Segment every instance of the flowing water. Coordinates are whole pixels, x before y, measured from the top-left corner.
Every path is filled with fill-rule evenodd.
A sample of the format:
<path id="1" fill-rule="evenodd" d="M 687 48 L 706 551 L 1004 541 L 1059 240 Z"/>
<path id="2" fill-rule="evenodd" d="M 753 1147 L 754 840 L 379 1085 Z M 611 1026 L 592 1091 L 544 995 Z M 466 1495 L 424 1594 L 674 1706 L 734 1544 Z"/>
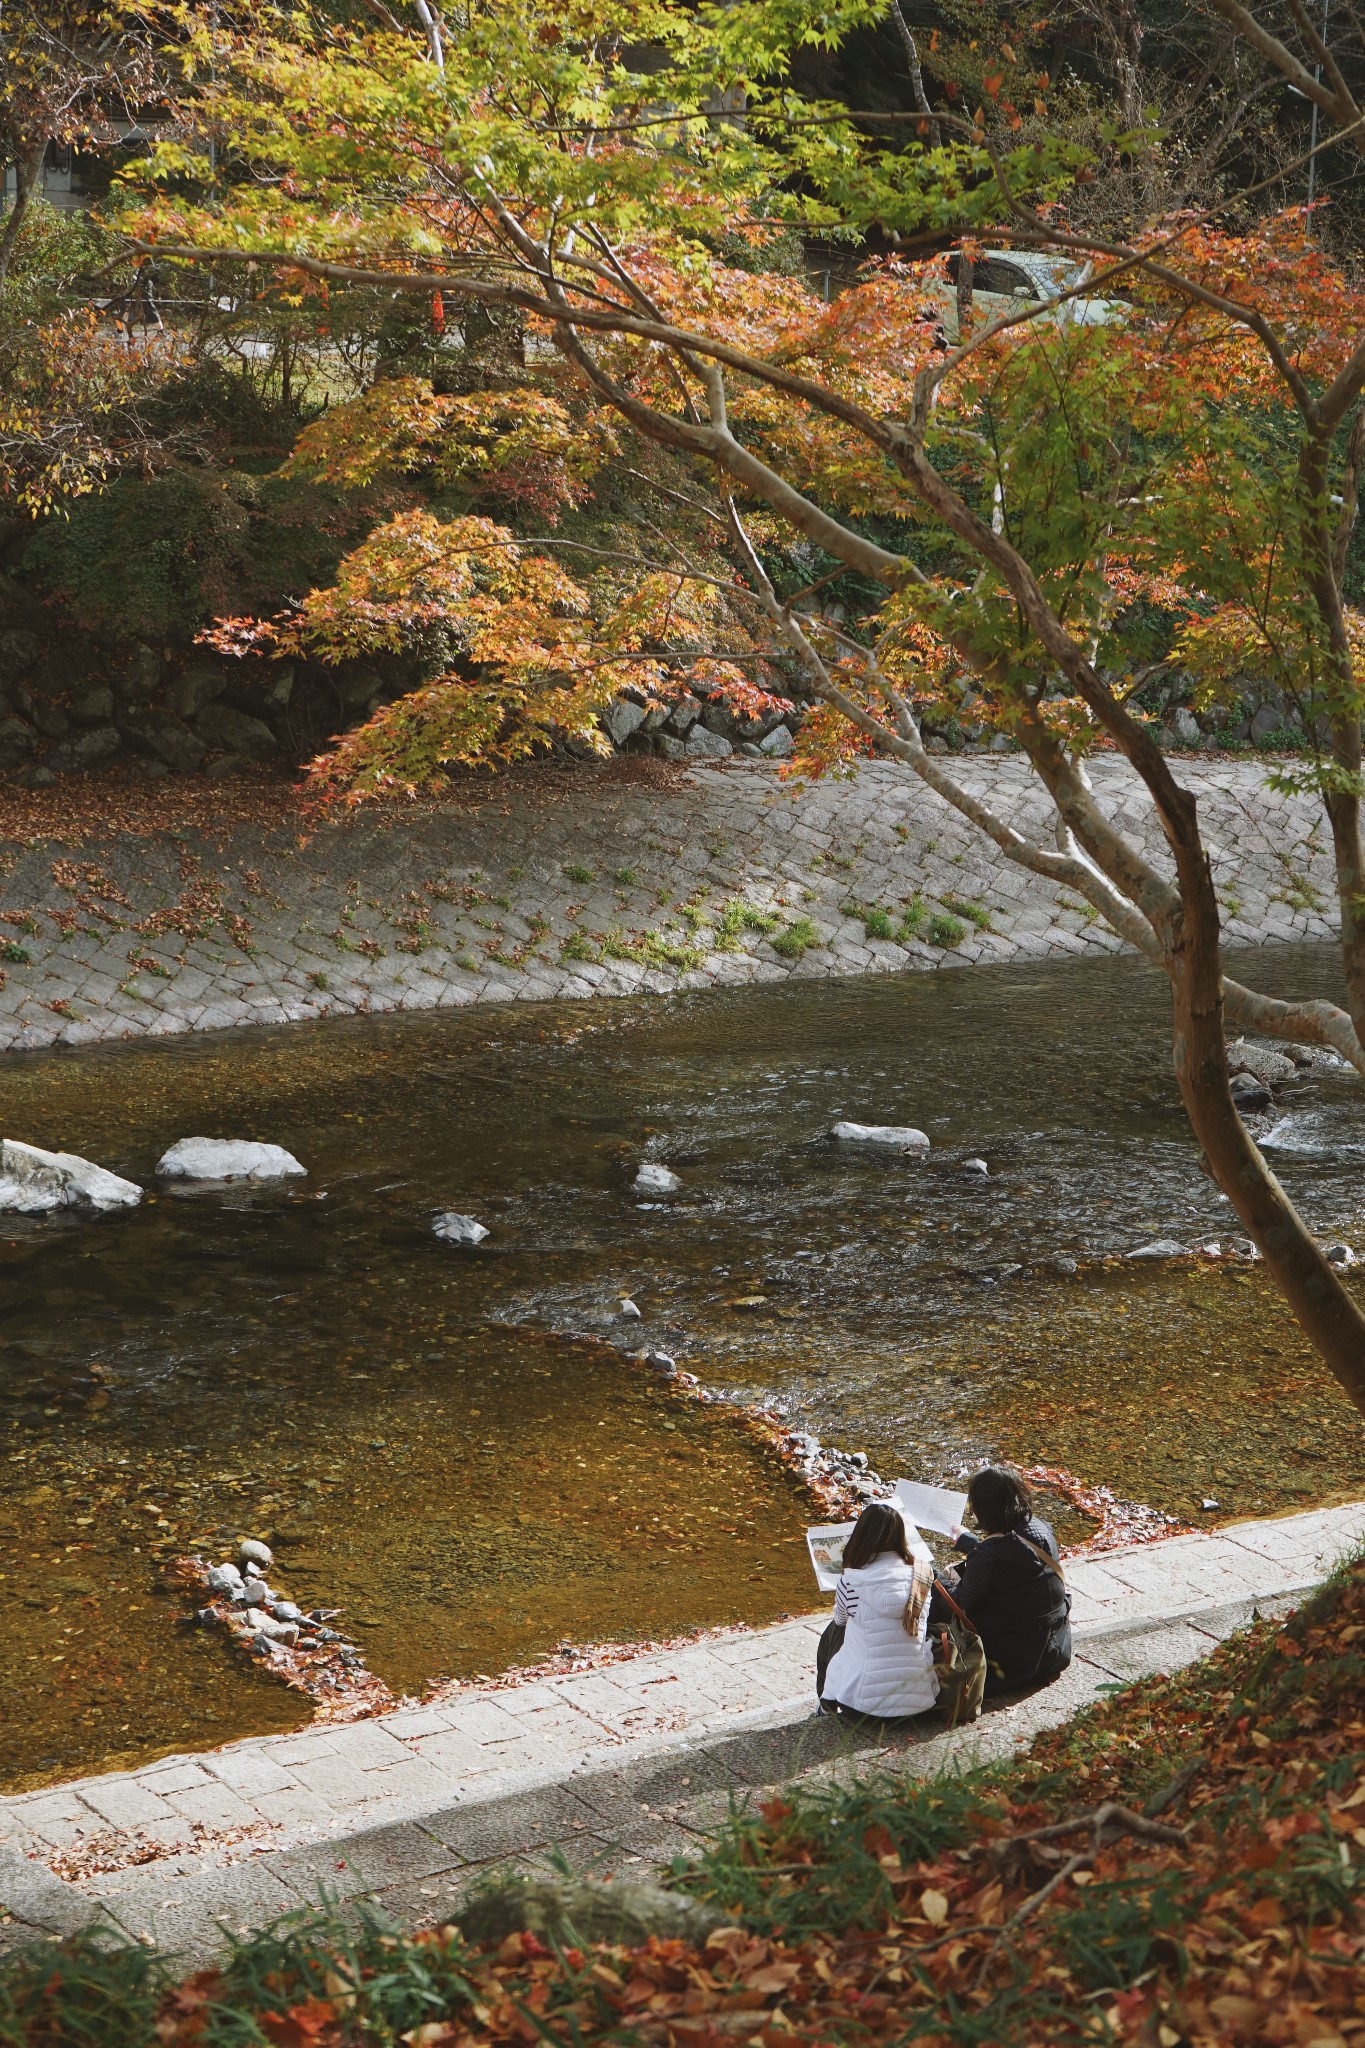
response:
<path id="1" fill-rule="evenodd" d="M 150 1187 L 142 1207 L 105 1218 L 0 1219 L 0 1784 L 10 1788 L 302 1722 L 307 1706 L 199 1631 L 159 1582 L 164 1557 L 258 1533 L 280 1549 L 279 1581 L 306 1603 L 341 1604 L 373 1667 L 397 1692 L 534 1659 L 560 1642 L 645 1638 L 814 1607 L 799 1531 L 811 1513 L 802 1488 L 728 1410 L 684 1400 L 628 1355 L 652 1345 L 744 1402 L 762 1399 L 889 1474 L 956 1475 L 987 1453 L 1047 1462 L 1195 1520 L 1284 1509 L 1359 1491 L 1363 1431 L 1258 1270 L 1227 1264 L 1116 1266 L 1105 1261 L 1159 1234 L 1192 1244 L 1236 1232 L 1226 1204 L 1200 1172 L 1170 1076 L 1162 986 L 1139 962 L 1107 961 L 340 1023 L 12 1058 L 0 1068 L 0 1132 L 90 1156 Z M 1365 1088 L 1346 1072 L 1313 1075 L 1286 1094 L 1275 1161 L 1316 1228 L 1358 1243 L 1365 1237 Z M 156 1186 L 159 1152 L 184 1135 L 254 1136 L 285 1144 L 308 1165 L 308 1182 L 253 1190 Z M 928 1159 L 860 1153 L 828 1141 L 835 1118 L 919 1124 L 934 1140 Z M 1253 979 L 1276 992 L 1333 992 L 1332 955 L 1298 949 L 1253 956 Z M 651 1208 L 629 1191 L 640 1158 L 664 1159 L 684 1177 L 681 1197 Z M 480 1215 L 492 1236 L 472 1254 L 437 1242 L 431 1214 L 449 1207 Z"/>

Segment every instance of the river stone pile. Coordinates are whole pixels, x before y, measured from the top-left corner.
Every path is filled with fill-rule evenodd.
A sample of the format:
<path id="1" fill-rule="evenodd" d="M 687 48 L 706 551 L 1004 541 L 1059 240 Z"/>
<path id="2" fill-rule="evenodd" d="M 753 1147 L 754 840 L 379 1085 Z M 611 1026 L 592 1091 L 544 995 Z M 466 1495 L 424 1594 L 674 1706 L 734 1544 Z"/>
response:
<path id="1" fill-rule="evenodd" d="M 180 1560 L 184 1572 L 210 1595 L 209 1604 L 197 1610 L 202 1624 L 225 1626 L 238 1643 L 292 1685 L 328 1707 L 351 1703 L 375 1710 L 392 1703 L 385 1686 L 367 1669 L 362 1650 L 329 1624 L 341 1610 L 321 1608 L 306 1611 L 282 1591 L 271 1587 L 264 1575 L 275 1563 L 269 1545 L 254 1539 L 242 1539 L 236 1558 L 209 1567 L 200 1559 Z"/>

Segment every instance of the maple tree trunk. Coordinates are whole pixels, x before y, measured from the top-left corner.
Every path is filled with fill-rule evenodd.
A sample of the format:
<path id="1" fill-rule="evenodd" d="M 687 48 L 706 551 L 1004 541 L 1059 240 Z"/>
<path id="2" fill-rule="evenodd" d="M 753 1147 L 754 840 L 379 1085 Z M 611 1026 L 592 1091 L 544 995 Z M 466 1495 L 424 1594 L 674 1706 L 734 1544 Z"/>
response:
<path id="1" fill-rule="evenodd" d="M 1214 1177 L 1260 1251 L 1301 1326 L 1356 1407 L 1365 1414 L 1365 1315 L 1341 1282 L 1247 1132 L 1230 1094 L 1224 1032 L 1219 918 L 1211 868 L 1199 836 L 1194 798 L 1180 790 L 1178 805 L 1166 807 L 1168 833 L 1177 862 L 1182 907 L 1167 929 L 1165 963 L 1172 996 L 1174 1069 L 1189 1120 Z"/>

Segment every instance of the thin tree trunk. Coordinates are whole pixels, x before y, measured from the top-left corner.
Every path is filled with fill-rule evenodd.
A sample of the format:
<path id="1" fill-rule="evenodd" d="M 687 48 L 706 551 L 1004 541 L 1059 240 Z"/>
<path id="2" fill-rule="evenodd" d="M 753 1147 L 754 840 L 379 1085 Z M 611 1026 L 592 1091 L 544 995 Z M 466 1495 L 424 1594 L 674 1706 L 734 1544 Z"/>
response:
<path id="1" fill-rule="evenodd" d="M 41 143 L 24 148 L 16 148 L 14 158 L 16 188 L 14 198 L 0 238 L 0 296 L 4 290 L 25 217 L 33 194 L 36 188 L 46 150 L 46 139 Z"/>
<path id="2" fill-rule="evenodd" d="M 902 10 L 899 0 L 891 0 L 890 14 L 899 34 L 906 57 L 914 104 L 927 123 L 927 138 L 933 147 L 939 147 L 941 140 L 941 132 L 927 99 L 916 41 Z"/>

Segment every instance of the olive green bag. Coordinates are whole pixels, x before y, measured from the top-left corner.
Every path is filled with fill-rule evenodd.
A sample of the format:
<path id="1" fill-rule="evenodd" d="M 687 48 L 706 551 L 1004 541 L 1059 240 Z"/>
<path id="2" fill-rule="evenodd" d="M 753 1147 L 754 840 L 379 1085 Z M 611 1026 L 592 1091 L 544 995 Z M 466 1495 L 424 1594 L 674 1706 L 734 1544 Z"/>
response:
<path id="1" fill-rule="evenodd" d="M 987 1670 L 987 1661 L 980 1634 L 940 1579 L 935 1589 L 951 1613 L 947 1623 L 930 1623 L 934 1665 L 939 1685 L 938 1702 L 951 1728 L 974 1721 L 981 1716 Z"/>

